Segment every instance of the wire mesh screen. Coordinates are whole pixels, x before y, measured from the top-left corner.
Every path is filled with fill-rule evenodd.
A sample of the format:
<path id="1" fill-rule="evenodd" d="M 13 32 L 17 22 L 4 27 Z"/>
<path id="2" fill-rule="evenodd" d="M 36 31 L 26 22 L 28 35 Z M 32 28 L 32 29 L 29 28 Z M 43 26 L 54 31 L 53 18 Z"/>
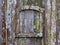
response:
<path id="1" fill-rule="evenodd" d="M 38 33 L 40 32 L 40 12 L 35 11 L 31 10 L 27 10 L 25 11 L 21 11 L 19 14 L 19 23 L 18 21 L 19 25 L 19 33 L 23 33 L 26 34 L 24 33 L 30 34 L 28 33 L 32 34 L 36 34 L 32 36 L 34 36 Z"/>

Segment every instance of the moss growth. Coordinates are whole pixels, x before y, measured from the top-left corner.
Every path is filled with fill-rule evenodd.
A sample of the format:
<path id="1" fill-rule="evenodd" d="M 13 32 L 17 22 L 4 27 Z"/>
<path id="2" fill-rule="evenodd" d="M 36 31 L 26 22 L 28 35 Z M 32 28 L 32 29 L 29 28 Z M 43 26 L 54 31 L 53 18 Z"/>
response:
<path id="1" fill-rule="evenodd" d="M 44 40 L 42 38 L 42 45 L 44 45 Z"/>
<path id="2" fill-rule="evenodd" d="M 42 0 L 29 0 L 25 1 L 27 0 L 22 0 L 24 6 L 25 5 L 31 5 L 38 6 L 42 6 Z"/>
<path id="3" fill-rule="evenodd" d="M 33 31 L 38 32 L 39 32 L 40 27 L 39 20 L 39 12 L 34 12 L 36 13 L 34 17 L 34 20 L 35 30 Z"/>

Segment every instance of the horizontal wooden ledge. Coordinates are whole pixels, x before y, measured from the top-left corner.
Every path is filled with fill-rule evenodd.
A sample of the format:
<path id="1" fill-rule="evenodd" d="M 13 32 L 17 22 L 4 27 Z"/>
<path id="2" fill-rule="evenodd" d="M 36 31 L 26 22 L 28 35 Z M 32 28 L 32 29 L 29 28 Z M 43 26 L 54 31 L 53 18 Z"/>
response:
<path id="1" fill-rule="evenodd" d="M 35 33 L 19 33 L 18 35 L 17 33 L 15 37 L 21 38 L 21 37 L 25 38 L 23 37 L 31 37 L 29 38 L 33 37 L 32 38 L 36 37 L 34 38 L 39 37 L 43 37 L 41 36 L 36 35 L 39 33 L 33 34 Z"/>
<path id="2" fill-rule="evenodd" d="M 34 6 L 24 5 L 26 6 L 22 6 L 20 9 L 20 11 L 23 10 L 28 10 L 26 9 L 31 10 L 40 11 L 44 11 L 45 9 L 38 6 Z"/>
<path id="3" fill-rule="evenodd" d="M 18 39 L 21 38 L 31 38 L 42 39 L 42 37 L 14 37 Z"/>
<path id="4" fill-rule="evenodd" d="M 39 10 L 31 9 L 22 9 L 18 12 L 29 11 L 34 11 L 41 12 Z"/>

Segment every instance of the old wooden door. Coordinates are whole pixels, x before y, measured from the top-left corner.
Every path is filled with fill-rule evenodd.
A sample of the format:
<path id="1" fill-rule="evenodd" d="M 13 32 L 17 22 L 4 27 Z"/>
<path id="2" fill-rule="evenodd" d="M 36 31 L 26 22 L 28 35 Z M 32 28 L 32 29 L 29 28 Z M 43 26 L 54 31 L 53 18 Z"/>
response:
<path id="1" fill-rule="evenodd" d="M 19 15 L 18 23 L 19 27 L 19 31 L 18 29 L 16 36 L 17 45 L 42 45 L 40 44 L 42 36 L 42 32 L 40 30 L 40 12 L 35 10 L 29 9 L 24 9 L 26 10 L 22 10 L 20 11 L 18 17 Z"/>
<path id="2" fill-rule="evenodd" d="M 42 33 L 42 24 L 41 26 L 42 22 L 42 16 L 40 12 L 41 10 L 40 11 L 40 7 L 42 3 L 41 1 L 43 0 L 19 0 L 18 3 L 19 6 L 17 6 L 21 8 L 19 9 L 20 11 L 18 15 L 18 23 L 16 31 L 16 38 L 17 44 L 15 45 L 41 45 L 41 44 L 40 41 L 41 43 Z M 40 19 L 41 19 L 41 20 L 40 21 Z"/>

